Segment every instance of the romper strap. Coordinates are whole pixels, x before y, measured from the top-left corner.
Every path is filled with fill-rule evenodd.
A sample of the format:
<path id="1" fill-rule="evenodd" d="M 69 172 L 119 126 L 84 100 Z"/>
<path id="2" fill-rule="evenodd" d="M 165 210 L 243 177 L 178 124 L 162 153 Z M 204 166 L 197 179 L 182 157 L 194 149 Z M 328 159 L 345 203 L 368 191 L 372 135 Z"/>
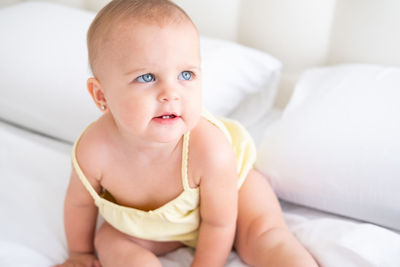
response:
<path id="1" fill-rule="evenodd" d="M 83 132 L 76 142 L 75 143 L 72 150 L 72 163 L 75 170 L 77 174 L 84 186 L 88 191 L 95 201 L 96 201 L 101 198 L 100 197 L 96 191 L 94 189 L 90 183 L 87 179 L 85 175 L 81 169 L 77 161 L 76 156 L 76 148 L 83 134 L 90 125 L 83 131 Z"/>
<path id="2" fill-rule="evenodd" d="M 182 154 L 182 160 L 181 173 L 184 190 L 191 189 L 188 180 L 188 175 L 187 171 L 188 167 L 188 155 L 189 145 L 190 135 L 190 131 L 186 133 L 185 133 L 183 137 Z"/>
<path id="3" fill-rule="evenodd" d="M 213 116 L 213 115 L 203 108 L 201 114 L 201 116 L 208 120 L 211 123 L 222 131 L 228 139 L 231 144 L 232 144 L 232 138 L 230 133 L 222 121 Z"/>

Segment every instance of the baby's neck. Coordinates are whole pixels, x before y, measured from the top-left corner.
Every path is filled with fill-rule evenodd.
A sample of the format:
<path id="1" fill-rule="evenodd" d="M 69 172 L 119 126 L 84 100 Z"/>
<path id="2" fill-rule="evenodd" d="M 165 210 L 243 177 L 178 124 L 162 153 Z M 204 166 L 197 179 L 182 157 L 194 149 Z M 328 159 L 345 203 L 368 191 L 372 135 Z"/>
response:
<path id="1" fill-rule="evenodd" d="M 115 131 L 111 131 L 111 135 L 112 145 L 117 150 L 124 154 L 126 157 L 130 157 L 136 160 L 146 162 L 150 161 L 154 163 L 160 161 L 162 162 L 166 160 L 170 159 L 176 155 L 176 152 L 181 151 L 183 139 L 183 135 L 175 140 L 171 142 L 165 143 L 156 142 L 145 140 L 127 135 L 123 135 L 116 129 Z"/>
<path id="2" fill-rule="evenodd" d="M 131 144 L 123 143 L 121 142 L 118 146 L 122 152 L 133 157 L 138 161 L 148 162 L 149 161 L 155 163 L 159 162 L 163 162 L 170 159 L 174 157 L 179 150 L 179 154 L 182 146 L 182 138 L 175 142 L 167 143 L 143 143 L 139 144 L 135 142 L 134 144 L 130 143 Z"/>

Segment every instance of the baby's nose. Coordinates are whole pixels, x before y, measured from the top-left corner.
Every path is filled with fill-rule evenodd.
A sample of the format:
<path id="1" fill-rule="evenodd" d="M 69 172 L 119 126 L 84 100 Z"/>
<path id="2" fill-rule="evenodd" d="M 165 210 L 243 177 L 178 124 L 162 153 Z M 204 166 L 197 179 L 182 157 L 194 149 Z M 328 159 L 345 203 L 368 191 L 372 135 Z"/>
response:
<path id="1" fill-rule="evenodd" d="M 178 91 L 178 90 L 173 87 L 164 87 L 161 91 L 158 97 L 158 100 L 161 102 L 175 101 L 180 99 L 180 97 Z"/>

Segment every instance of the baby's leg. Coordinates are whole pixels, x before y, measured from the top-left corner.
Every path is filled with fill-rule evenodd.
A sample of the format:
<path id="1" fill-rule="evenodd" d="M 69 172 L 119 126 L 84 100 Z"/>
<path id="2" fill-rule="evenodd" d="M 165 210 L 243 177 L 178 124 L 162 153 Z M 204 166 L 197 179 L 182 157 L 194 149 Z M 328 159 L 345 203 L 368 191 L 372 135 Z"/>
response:
<path id="1" fill-rule="evenodd" d="M 317 266 L 309 253 L 300 244 L 290 232 L 285 223 L 279 203 L 272 189 L 266 179 L 258 172 L 252 169 L 249 173 L 239 192 L 239 197 L 237 229 L 235 241 L 235 247 L 240 257 L 247 263 L 252 266 Z"/>
<path id="2" fill-rule="evenodd" d="M 156 242 L 135 238 L 127 235 L 117 230 L 105 222 L 96 234 L 95 243 L 96 250 L 100 261 L 103 267 L 137 266 L 161 266 L 161 264 L 156 255 L 162 255 L 172 251 L 184 245 L 179 242 Z"/>

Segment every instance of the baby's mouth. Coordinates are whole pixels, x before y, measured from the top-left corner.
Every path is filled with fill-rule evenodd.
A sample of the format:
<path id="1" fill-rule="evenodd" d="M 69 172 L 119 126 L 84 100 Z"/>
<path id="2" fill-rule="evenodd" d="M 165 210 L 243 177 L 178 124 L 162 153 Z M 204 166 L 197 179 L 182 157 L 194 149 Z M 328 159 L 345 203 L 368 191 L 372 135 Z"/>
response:
<path id="1" fill-rule="evenodd" d="M 174 113 L 165 113 L 159 116 L 153 118 L 159 121 L 159 122 L 163 121 L 168 122 L 166 121 L 171 121 L 171 122 L 176 120 L 180 118 L 180 116 Z"/>
<path id="2" fill-rule="evenodd" d="M 173 114 L 168 114 L 170 115 L 162 115 L 155 118 L 166 119 L 172 119 L 176 117 L 177 117 L 177 116 Z"/>

